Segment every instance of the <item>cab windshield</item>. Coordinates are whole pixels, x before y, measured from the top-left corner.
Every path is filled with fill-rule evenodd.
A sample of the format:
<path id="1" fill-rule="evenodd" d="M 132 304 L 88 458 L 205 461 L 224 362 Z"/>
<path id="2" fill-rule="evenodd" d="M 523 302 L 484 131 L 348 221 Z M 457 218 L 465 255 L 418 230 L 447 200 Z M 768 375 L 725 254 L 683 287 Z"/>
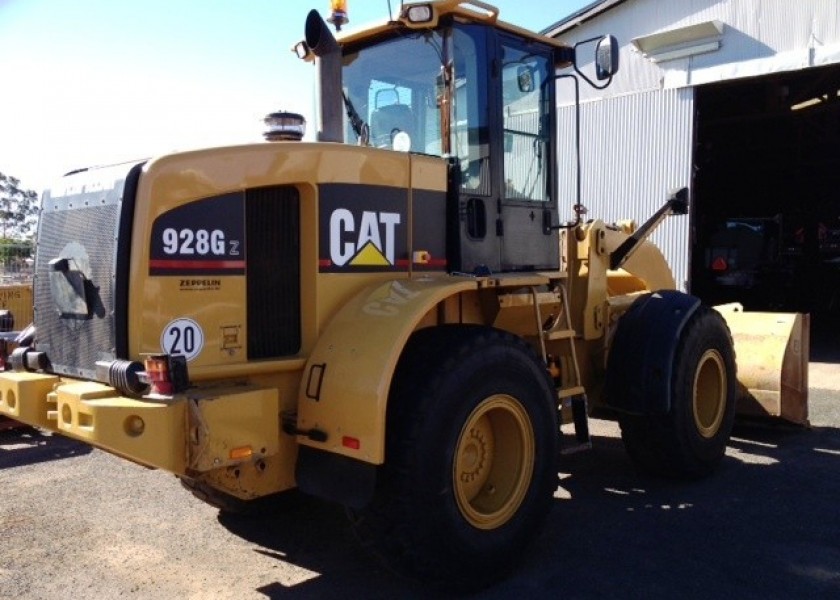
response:
<path id="1" fill-rule="evenodd" d="M 344 54 L 342 76 L 346 105 L 359 117 L 344 119 L 344 142 L 453 158 L 458 166 L 461 193 L 490 197 L 494 192 L 511 202 L 548 202 L 550 198 L 550 110 L 553 88 L 547 85 L 551 74 L 551 55 L 548 49 L 527 44 L 505 35 L 496 35 L 484 25 L 456 23 L 436 29 L 417 32 L 401 32 L 398 36 L 360 49 L 351 48 Z M 501 66 L 499 76 L 493 76 L 489 70 L 494 63 Z M 491 159 L 491 147 L 495 147 L 499 157 L 494 165 Z"/>
<path id="2" fill-rule="evenodd" d="M 412 33 L 344 55 L 342 73 L 344 89 L 347 99 L 369 130 L 369 144 L 375 147 L 396 149 L 438 155 L 443 155 L 441 116 L 441 104 L 443 100 L 443 87 L 444 41 L 441 31 L 426 31 L 418 33 Z M 355 131 L 350 119 L 345 117 L 344 142 L 356 144 L 362 134 Z"/>

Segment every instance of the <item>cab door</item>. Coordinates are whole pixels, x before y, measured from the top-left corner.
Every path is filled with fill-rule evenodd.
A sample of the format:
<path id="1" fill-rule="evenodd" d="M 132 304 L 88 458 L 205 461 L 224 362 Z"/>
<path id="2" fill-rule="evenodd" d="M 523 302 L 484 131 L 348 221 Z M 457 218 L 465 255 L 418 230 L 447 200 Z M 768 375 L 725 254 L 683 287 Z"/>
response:
<path id="1" fill-rule="evenodd" d="M 497 272 L 501 270 L 500 238 L 498 234 L 500 209 L 497 178 L 493 176 L 498 170 L 498 160 L 493 148 L 497 143 L 493 128 L 498 110 L 496 95 L 489 91 L 494 89 L 495 40 L 492 29 L 485 26 L 455 24 L 447 47 L 451 72 L 450 94 L 451 100 L 450 127 L 451 148 L 456 176 L 451 187 L 458 200 L 450 220 L 455 226 L 451 236 L 450 261 L 455 270 L 473 273 Z"/>
<path id="2" fill-rule="evenodd" d="M 455 24 L 447 45 L 445 63 L 451 70 L 450 95 L 451 99 L 450 126 L 451 152 L 456 175 L 450 185 L 454 201 L 450 212 L 449 251 L 451 270 L 479 273 L 555 269 L 559 266 L 559 234 L 546 226 L 557 222 L 556 200 L 553 193 L 556 170 L 552 142 L 555 125 L 553 66 L 551 49 L 543 44 L 527 41 L 486 26 Z"/>
<path id="3" fill-rule="evenodd" d="M 553 66 L 550 50 L 546 47 L 499 34 L 497 88 L 499 112 L 496 119 L 497 151 L 501 158 L 497 181 L 499 191 L 501 270 L 508 271 L 559 268 L 559 233 L 555 230 L 547 229 L 546 225 L 557 223 L 556 199 L 554 195 L 555 159 L 552 146 L 555 124 Z"/>

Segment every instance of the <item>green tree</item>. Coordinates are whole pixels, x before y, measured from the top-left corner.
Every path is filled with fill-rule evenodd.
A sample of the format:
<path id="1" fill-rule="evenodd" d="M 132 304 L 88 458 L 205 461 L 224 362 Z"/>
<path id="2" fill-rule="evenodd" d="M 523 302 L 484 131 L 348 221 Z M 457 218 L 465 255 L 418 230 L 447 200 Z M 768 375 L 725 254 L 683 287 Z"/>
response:
<path id="1" fill-rule="evenodd" d="M 20 185 L 20 180 L 0 172 L 0 239 L 5 240 L 29 241 L 34 233 L 37 221 L 38 205 L 38 195 L 36 191 L 23 189 Z"/>
<path id="2" fill-rule="evenodd" d="M 26 275 L 30 271 L 33 252 L 33 241 L 38 211 L 38 195 L 35 191 L 23 189 L 18 179 L 0 172 L 0 272 L 5 276 L 17 277 Z"/>

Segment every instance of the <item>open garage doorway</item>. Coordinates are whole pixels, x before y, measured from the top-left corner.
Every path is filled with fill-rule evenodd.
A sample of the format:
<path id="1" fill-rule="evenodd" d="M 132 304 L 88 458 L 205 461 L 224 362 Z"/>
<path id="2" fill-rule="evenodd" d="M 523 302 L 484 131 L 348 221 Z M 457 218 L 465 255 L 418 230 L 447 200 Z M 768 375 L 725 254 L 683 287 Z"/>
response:
<path id="1" fill-rule="evenodd" d="M 825 324 L 836 333 L 840 317 L 840 66 L 831 66 L 706 86 L 696 88 L 696 106 L 692 224 L 691 292 L 711 303 L 740 302 L 752 310 L 811 312 L 814 324 Z"/>

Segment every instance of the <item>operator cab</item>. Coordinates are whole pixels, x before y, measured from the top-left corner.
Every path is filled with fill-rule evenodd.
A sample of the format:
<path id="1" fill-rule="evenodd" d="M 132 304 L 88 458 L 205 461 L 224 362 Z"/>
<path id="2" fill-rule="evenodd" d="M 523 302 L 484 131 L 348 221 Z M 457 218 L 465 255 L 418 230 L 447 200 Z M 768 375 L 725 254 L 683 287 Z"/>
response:
<path id="1" fill-rule="evenodd" d="M 618 68 L 618 44 L 612 35 L 583 41 L 571 48 L 554 40 L 498 20 L 498 9 L 478 0 L 442 0 L 404 5 L 399 19 L 335 40 L 316 11 L 311 11 L 306 22 L 306 39 L 293 48 L 304 61 L 319 58 L 321 128 L 317 139 L 437 156 L 449 161 L 446 216 L 447 262 L 448 271 L 484 274 L 505 271 L 556 270 L 560 261 L 558 230 L 579 223 L 558 224 L 555 87 L 558 77 L 580 78 L 599 89 L 605 88 Z M 576 58 L 578 46 L 597 41 L 594 68 L 599 85 L 579 70 Z M 555 69 L 573 66 L 576 75 L 555 75 Z M 579 172 L 575 210 L 579 220 L 581 213 Z M 578 115 L 574 140 L 580 140 Z"/>
<path id="2" fill-rule="evenodd" d="M 558 232 L 543 225 L 558 222 L 555 192 L 556 160 L 551 142 L 555 124 L 555 87 L 553 79 L 556 46 L 494 26 L 495 18 L 471 22 L 454 14 L 442 14 L 433 28 L 408 28 L 404 22 L 393 22 L 378 35 L 342 43 L 342 81 L 346 109 L 360 118 L 344 118 L 344 142 L 439 156 L 450 160 L 447 230 L 449 271 L 492 272 L 559 268 Z"/>

